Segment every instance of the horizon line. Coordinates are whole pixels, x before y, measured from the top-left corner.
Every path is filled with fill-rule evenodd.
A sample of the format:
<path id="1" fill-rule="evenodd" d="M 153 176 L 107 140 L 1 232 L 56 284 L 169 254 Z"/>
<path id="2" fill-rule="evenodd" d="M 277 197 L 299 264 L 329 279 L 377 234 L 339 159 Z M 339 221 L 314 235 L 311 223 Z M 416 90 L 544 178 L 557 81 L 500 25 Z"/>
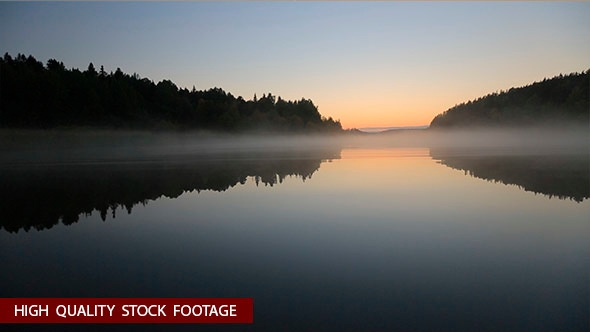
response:
<path id="1" fill-rule="evenodd" d="M 390 130 L 414 129 L 425 129 L 429 127 L 429 125 L 423 125 L 419 126 L 400 126 L 380 127 L 367 127 L 355 128 L 362 131 L 371 132 L 376 132 Z"/>

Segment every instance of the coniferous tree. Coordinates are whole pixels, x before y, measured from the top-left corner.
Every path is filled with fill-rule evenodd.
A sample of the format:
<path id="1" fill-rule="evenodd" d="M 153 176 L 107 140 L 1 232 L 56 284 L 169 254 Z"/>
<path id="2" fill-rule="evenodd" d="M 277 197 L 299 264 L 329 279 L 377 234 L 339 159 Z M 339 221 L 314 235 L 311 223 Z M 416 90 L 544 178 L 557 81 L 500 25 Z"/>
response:
<path id="1" fill-rule="evenodd" d="M 96 76 L 97 73 L 94 66 L 92 62 L 90 63 L 89 64 L 87 69 L 87 73 L 92 76 Z"/>

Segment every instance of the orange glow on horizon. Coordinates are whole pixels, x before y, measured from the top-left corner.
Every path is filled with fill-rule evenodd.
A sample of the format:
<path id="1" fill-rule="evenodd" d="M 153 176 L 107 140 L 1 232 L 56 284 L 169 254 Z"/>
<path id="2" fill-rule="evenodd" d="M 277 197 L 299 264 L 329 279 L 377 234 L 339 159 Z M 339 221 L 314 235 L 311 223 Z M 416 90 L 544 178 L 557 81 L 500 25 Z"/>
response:
<path id="1" fill-rule="evenodd" d="M 429 125 L 433 118 L 440 113 L 444 112 L 448 107 L 414 104 L 416 105 L 390 105 L 383 103 L 384 104 L 362 105 L 347 105 L 329 104 L 324 107 L 320 106 L 320 113 L 325 116 L 330 116 L 341 121 L 342 127 L 346 129 L 378 127 L 401 127 L 424 126 Z"/>
<path id="2" fill-rule="evenodd" d="M 441 88 L 430 87 L 429 89 L 420 90 L 418 83 L 409 81 L 403 84 L 389 85 L 385 82 L 378 86 L 378 79 L 372 79 L 373 85 L 366 87 L 347 87 L 341 90 L 334 89 L 312 97 L 320 112 L 324 116 L 340 120 L 344 129 L 375 127 L 391 127 L 422 126 L 429 125 L 433 118 L 454 105 L 483 94 L 487 89 L 483 87 L 468 89 L 462 86 L 456 87 L 440 83 Z"/>
<path id="3" fill-rule="evenodd" d="M 580 71 L 581 66 L 573 64 L 567 67 L 561 66 L 556 70 L 547 69 L 540 71 L 535 67 L 523 69 L 509 66 L 503 71 L 470 73 L 461 78 L 450 73 L 433 77 L 426 75 L 398 75 L 394 80 L 380 73 L 368 73 L 352 85 L 331 85 L 327 82 L 310 86 L 300 94 L 312 99 L 323 116 L 339 119 L 344 129 L 375 127 L 390 127 L 423 126 L 429 125 L 434 117 L 457 105 L 500 91 L 529 85 L 557 75 Z M 538 63 L 538 68 L 544 65 Z M 533 59 L 530 63 L 536 63 Z"/>

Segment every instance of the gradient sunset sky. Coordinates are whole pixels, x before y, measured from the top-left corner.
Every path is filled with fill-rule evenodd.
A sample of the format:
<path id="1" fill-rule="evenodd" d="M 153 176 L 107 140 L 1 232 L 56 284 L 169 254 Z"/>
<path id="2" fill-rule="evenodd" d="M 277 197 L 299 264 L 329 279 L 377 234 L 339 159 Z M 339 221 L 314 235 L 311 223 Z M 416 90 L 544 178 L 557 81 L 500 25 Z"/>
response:
<path id="1" fill-rule="evenodd" d="M 156 81 L 169 78 L 180 87 L 203 89 L 218 87 L 247 99 L 269 92 L 287 99 L 311 98 L 323 115 L 340 119 L 345 128 L 428 125 L 435 115 L 456 104 L 496 91 L 527 84 L 563 73 L 590 69 L 590 3 L 543 2 L 445 3 L 370 2 L 282 2 L 225 2 L 199 3 L 0 3 L 0 52 L 31 54 L 43 62 L 53 57 L 72 67 L 83 69 L 91 62 L 110 71 L 119 67 L 125 72 L 138 74 Z"/>

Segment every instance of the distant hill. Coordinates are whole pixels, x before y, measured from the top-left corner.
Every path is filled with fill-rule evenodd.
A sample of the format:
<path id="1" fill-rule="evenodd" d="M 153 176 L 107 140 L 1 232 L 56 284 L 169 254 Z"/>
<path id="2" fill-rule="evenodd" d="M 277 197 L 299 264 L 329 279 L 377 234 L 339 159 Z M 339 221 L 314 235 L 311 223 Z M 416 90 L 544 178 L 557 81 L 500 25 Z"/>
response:
<path id="1" fill-rule="evenodd" d="M 179 88 L 167 79 L 157 83 L 136 74 L 130 75 L 123 73 L 119 68 L 114 72 L 107 73 L 102 66 L 97 70 L 91 62 L 86 70 L 67 69 L 62 62 L 52 59 L 45 65 L 31 56 L 18 55 L 14 58 L 6 54 L 0 60 L 0 128 L 43 128 L 86 127 L 137 129 L 202 129 L 222 131 L 237 131 L 260 130 L 274 132 L 341 132 L 341 123 L 330 118 L 322 117 L 314 103 L 309 98 L 290 102 L 267 93 L 248 101 L 217 88 L 201 91 L 194 89 Z"/>
<path id="2" fill-rule="evenodd" d="M 561 75 L 525 86 L 487 95 L 478 99 L 457 105 L 438 115 L 433 119 L 429 127 L 433 128 L 497 126 L 550 125 L 565 122 L 573 122 L 587 125 L 589 121 L 590 107 L 590 70 L 580 73 L 573 73 L 565 76 Z"/>
<path id="3" fill-rule="evenodd" d="M 396 127 L 369 127 L 359 128 L 359 130 L 364 132 L 371 133 L 377 133 L 394 132 L 402 130 L 402 131 L 407 130 L 415 130 L 426 129 L 429 127 L 427 126 L 404 126 L 398 127 L 400 126 Z"/>

